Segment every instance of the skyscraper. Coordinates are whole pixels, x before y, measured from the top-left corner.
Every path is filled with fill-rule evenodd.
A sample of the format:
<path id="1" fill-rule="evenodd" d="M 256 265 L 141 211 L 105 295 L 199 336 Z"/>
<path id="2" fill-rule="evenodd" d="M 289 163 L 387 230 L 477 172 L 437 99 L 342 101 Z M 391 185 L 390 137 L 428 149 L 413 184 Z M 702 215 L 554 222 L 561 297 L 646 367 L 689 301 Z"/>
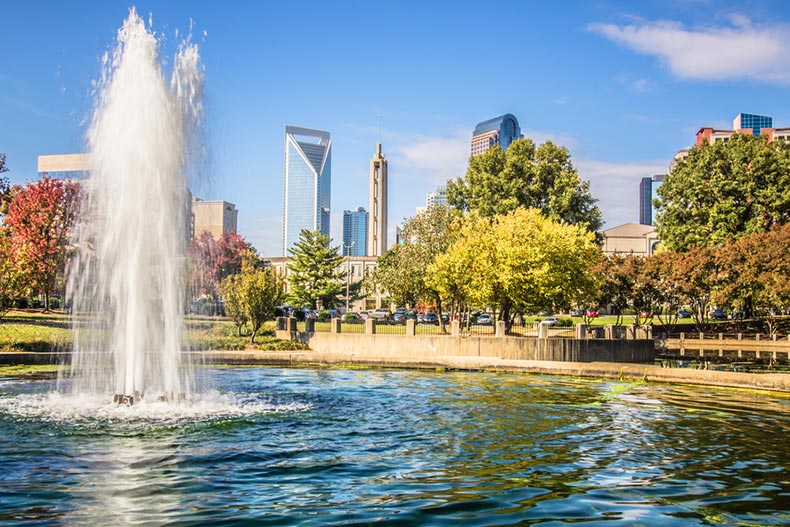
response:
<path id="1" fill-rule="evenodd" d="M 346 256 L 367 256 L 368 224 L 368 213 L 362 206 L 353 211 L 345 210 L 343 214 L 343 247 L 342 254 Z"/>
<path id="2" fill-rule="evenodd" d="M 662 174 L 651 176 L 643 177 L 640 183 L 639 192 L 639 223 L 643 225 L 652 225 L 655 218 L 654 209 L 652 201 L 657 196 L 656 191 L 663 181 L 665 176 Z"/>
<path id="3" fill-rule="evenodd" d="M 505 114 L 500 116 L 478 123 L 474 130 L 471 142 L 471 155 L 476 156 L 484 153 L 497 144 L 505 151 L 513 141 L 523 137 L 520 128 L 517 118 L 511 114 Z"/>
<path id="4" fill-rule="evenodd" d="M 369 225 L 367 251 L 369 256 L 382 256 L 387 249 L 387 211 L 388 163 L 382 152 L 380 141 L 376 148 L 376 152 L 370 162 L 370 188 L 369 211 Z"/>
<path id="5" fill-rule="evenodd" d="M 331 152 L 331 140 L 328 132 L 291 126 L 286 126 L 285 135 L 285 154 L 283 228 L 283 255 L 287 256 L 289 251 L 298 240 L 301 230 L 319 231 L 329 237 L 330 231 Z"/>

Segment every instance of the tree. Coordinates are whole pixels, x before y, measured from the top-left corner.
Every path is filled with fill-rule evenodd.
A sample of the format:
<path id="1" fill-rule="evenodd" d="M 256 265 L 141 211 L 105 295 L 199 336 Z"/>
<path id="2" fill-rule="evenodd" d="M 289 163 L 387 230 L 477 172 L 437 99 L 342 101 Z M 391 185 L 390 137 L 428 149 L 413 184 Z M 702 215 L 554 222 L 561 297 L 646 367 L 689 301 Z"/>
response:
<path id="1" fill-rule="evenodd" d="M 225 278 L 232 284 L 231 298 L 238 303 L 239 309 L 250 324 L 251 328 L 250 343 L 254 343 L 256 335 L 265 321 L 274 317 L 275 309 L 282 302 L 285 287 L 284 280 L 280 273 L 269 266 L 264 266 L 256 254 L 249 251 L 244 253 L 241 273 L 235 277 Z"/>
<path id="2" fill-rule="evenodd" d="M 454 238 L 454 223 L 459 213 L 445 206 L 432 206 L 405 222 L 402 232 L 403 244 L 391 249 L 380 258 L 373 279 L 375 283 L 392 297 L 397 299 L 410 300 L 415 304 L 421 301 L 435 306 L 438 312 L 442 313 L 442 295 L 428 279 L 429 269 L 438 257 L 447 250 Z M 439 317 L 442 331 L 445 331 L 443 320 Z"/>
<path id="3" fill-rule="evenodd" d="M 498 311 L 500 320 L 504 320 L 509 331 L 516 315 L 566 307 L 579 298 L 589 296 L 596 286 L 595 276 L 590 270 L 590 262 L 595 261 L 600 251 L 591 232 L 582 226 L 565 225 L 544 217 L 538 209 L 517 209 L 507 214 L 488 218 L 472 215 L 462 228 L 453 243 L 429 269 L 429 283 L 442 292 L 449 292 L 446 286 L 451 285 L 460 297 L 479 307 L 489 306 Z"/>
<path id="4" fill-rule="evenodd" d="M 506 151 L 497 146 L 485 153 L 471 158 L 465 177 L 450 181 L 447 186 L 447 199 L 449 204 L 463 211 L 475 211 L 484 217 L 507 213 L 518 208 L 532 208 L 540 210 L 546 217 L 554 221 L 582 226 L 594 232 L 598 231 L 602 224 L 601 214 L 589 190 L 589 182 L 582 181 L 571 161 L 570 154 L 566 148 L 548 141 L 537 147 L 530 138 L 513 141 Z"/>
<path id="5" fill-rule="evenodd" d="M 220 297 L 220 284 L 224 278 L 240 272 L 242 264 L 242 256 L 245 251 L 254 251 L 253 247 L 240 235 L 231 232 L 225 233 L 216 241 L 209 231 L 204 231 L 188 246 L 188 255 L 190 263 L 190 288 L 196 295 L 205 295 L 215 300 Z"/>
<path id="6" fill-rule="evenodd" d="M 232 320 L 237 329 L 237 334 L 240 338 L 242 328 L 248 321 L 247 312 L 243 303 L 242 293 L 242 277 L 237 274 L 226 277 L 220 284 L 220 290 L 224 302 L 226 315 Z"/>
<path id="7" fill-rule="evenodd" d="M 300 232 L 300 239 L 290 251 L 291 261 L 289 265 L 289 301 L 297 306 L 310 305 L 313 309 L 317 308 L 320 301 L 322 309 L 328 309 L 338 304 L 340 295 L 345 292 L 345 271 L 339 269 L 344 259 L 339 251 L 339 247 L 330 247 L 331 239 L 318 231 L 310 231 L 305 229 Z"/>
<path id="8" fill-rule="evenodd" d="M 14 299 L 20 295 L 22 282 L 20 274 L 16 265 L 14 254 L 9 233 L 7 228 L 0 226 L 0 318 L 2 318 L 12 306 Z"/>
<path id="9" fill-rule="evenodd" d="M 671 251 L 686 252 L 693 246 L 704 247 L 720 246 L 729 240 L 768 230 L 773 226 L 790 222 L 790 145 L 782 141 L 768 143 L 766 139 L 746 134 L 734 134 L 727 142 L 705 143 L 690 150 L 687 158 L 676 165 L 658 189 L 657 210 L 657 230 L 663 244 Z"/>
<path id="10" fill-rule="evenodd" d="M 63 274 L 68 253 L 70 234 L 76 218 L 78 207 L 79 183 L 72 181 L 54 179 L 46 176 L 40 180 L 28 184 L 16 193 L 4 221 L 11 231 L 11 238 L 19 265 L 24 268 L 33 289 L 44 294 L 45 302 L 45 310 L 49 310 L 49 296 L 56 289 L 58 280 Z"/>

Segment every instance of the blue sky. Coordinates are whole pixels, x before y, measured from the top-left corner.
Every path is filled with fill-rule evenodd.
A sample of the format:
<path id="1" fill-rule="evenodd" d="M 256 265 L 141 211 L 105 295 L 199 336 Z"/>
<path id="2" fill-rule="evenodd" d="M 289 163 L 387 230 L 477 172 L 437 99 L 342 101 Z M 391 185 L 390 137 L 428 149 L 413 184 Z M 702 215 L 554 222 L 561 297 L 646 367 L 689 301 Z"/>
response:
<path id="1" fill-rule="evenodd" d="M 390 172 L 390 225 L 400 223 L 425 202 L 425 193 L 465 172 L 472 128 L 478 122 L 507 112 L 517 115 L 524 134 L 540 142 L 550 139 L 569 148 L 575 165 L 599 202 L 607 227 L 638 220 L 638 184 L 641 177 L 665 171 L 675 152 L 691 144 L 696 130 L 703 125 L 728 128 L 738 111 L 773 115 L 776 127 L 790 126 L 790 3 L 779 1 L 594 1 L 574 2 L 377 2 L 373 1 L 303 2 L 4 2 L 0 50 L 0 152 L 7 153 L 12 183 L 35 180 L 37 155 L 82 151 L 92 98 L 91 83 L 100 76 L 100 56 L 114 44 L 115 34 L 133 4 L 161 37 L 163 61 L 171 61 L 176 46 L 192 21 L 205 69 L 207 122 L 211 150 L 210 183 L 194 192 L 202 198 L 232 201 L 239 210 L 239 231 L 267 257 L 281 254 L 284 128 L 287 124 L 326 130 L 332 134 L 332 237 L 340 244 L 342 210 L 368 205 L 368 165 L 380 133 Z"/>

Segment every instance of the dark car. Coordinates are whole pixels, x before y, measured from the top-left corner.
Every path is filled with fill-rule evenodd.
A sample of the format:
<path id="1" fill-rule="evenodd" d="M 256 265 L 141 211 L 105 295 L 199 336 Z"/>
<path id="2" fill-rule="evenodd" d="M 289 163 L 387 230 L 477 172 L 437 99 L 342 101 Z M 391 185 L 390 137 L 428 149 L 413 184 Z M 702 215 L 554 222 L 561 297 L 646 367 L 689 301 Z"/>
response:
<path id="1" fill-rule="evenodd" d="M 727 314 L 725 310 L 719 309 L 717 309 L 713 311 L 712 316 L 713 319 L 726 320 L 727 318 Z"/>
<path id="2" fill-rule="evenodd" d="M 690 318 L 691 314 L 688 310 L 682 309 L 677 312 L 678 319 L 679 318 L 683 318 L 681 319 Z"/>
<path id="3" fill-rule="evenodd" d="M 439 318 L 437 314 L 432 312 L 428 312 L 423 315 L 421 323 L 426 324 L 439 325 Z"/>
<path id="4" fill-rule="evenodd" d="M 492 320 L 491 315 L 483 313 L 485 314 L 480 314 L 477 318 L 477 324 L 482 325 L 492 325 Z"/>
<path id="5" fill-rule="evenodd" d="M 398 324 L 405 324 L 406 320 L 406 313 L 404 312 L 395 312 L 392 317 L 392 322 Z"/>

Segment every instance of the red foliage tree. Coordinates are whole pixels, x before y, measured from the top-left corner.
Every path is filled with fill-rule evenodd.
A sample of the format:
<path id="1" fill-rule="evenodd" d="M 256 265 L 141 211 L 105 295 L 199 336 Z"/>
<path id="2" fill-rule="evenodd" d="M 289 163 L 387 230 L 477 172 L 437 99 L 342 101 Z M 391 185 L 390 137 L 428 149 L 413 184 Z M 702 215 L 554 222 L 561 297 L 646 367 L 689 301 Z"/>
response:
<path id="1" fill-rule="evenodd" d="M 78 210 L 79 182 L 55 179 L 46 176 L 40 180 L 30 183 L 20 189 L 13 197 L 4 221 L 11 231 L 11 239 L 17 261 L 25 273 L 31 288 L 35 291 L 43 293 L 45 300 L 45 310 L 49 310 L 49 301 L 51 293 L 55 291 L 59 279 L 63 274 L 68 253 L 70 235 Z"/>
<path id="2" fill-rule="evenodd" d="M 203 295 L 216 299 L 220 298 L 219 283 L 226 277 L 241 272 L 242 254 L 246 251 L 254 251 L 251 245 L 241 236 L 236 233 L 225 233 L 216 241 L 208 231 L 203 231 L 190 245 L 188 251 L 190 262 L 190 277 L 189 282 L 194 294 L 198 296 Z"/>

